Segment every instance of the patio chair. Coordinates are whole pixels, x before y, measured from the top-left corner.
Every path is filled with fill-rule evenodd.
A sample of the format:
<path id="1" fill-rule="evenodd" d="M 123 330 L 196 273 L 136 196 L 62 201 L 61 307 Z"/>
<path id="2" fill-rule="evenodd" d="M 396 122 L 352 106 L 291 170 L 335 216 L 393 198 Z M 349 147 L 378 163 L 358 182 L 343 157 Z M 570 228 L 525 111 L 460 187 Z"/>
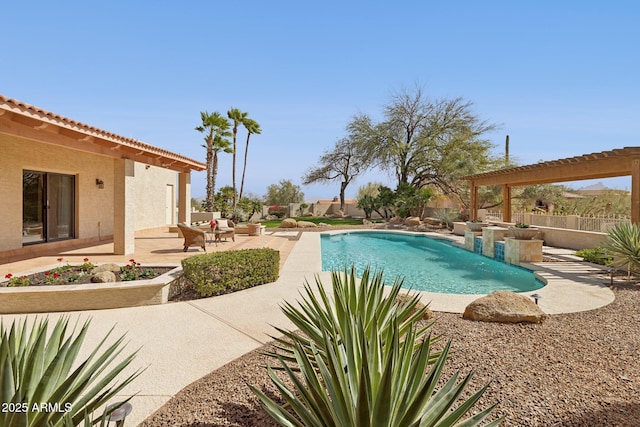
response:
<path id="1" fill-rule="evenodd" d="M 206 253 L 206 233 L 202 230 L 195 228 L 189 226 L 185 224 L 178 224 L 178 227 L 184 237 L 184 246 L 183 251 L 186 252 L 190 246 L 198 246 L 202 248 Z"/>
<path id="2" fill-rule="evenodd" d="M 231 237 L 233 242 L 235 242 L 235 225 L 232 220 L 228 219 L 218 219 L 214 220 L 213 229 L 216 241 L 219 242 L 222 237 Z"/>

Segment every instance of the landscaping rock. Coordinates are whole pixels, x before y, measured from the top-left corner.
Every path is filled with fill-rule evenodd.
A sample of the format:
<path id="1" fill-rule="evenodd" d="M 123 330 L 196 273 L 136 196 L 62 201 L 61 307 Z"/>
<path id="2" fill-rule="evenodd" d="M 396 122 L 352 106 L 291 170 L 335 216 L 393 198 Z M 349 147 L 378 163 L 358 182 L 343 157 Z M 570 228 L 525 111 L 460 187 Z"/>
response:
<path id="1" fill-rule="evenodd" d="M 116 282 L 116 278 L 115 274 L 111 271 L 103 271 L 96 273 L 92 276 L 91 281 L 94 283 L 107 283 Z"/>
<path id="2" fill-rule="evenodd" d="M 291 218 L 287 218 L 283 220 L 280 226 L 282 228 L 295 228 L 297 227 L 297 223 L 295 219 Z"/>
<path id="3" fill-rule="evenodd" d="M 105 263 L 107 264 L 102 264 L 93 268 L 92 273 L 94 274 L 103 272 L 107 271 L 112 272 L 120 272 L 121 267 L 117 264 L 113 263 Z"/>
<path id="4" fill-rule="evenodd" d="M 401 217 L 397 216 L 394 217 L 389 220 L 390 225 L 391 224 L 401 224 L 403 223 L 403 219 Z"/>
<path id="5" fill-rule="evenodd" d="M 418 217 L 409 217 L 404 220 L 404 224 L 407 226 L 418 226 L 422 224 L 422 222 L 420 218 Z"/>
<path id="6" fill-rule="evenodd" d="M 300 228 L 313 228 L 318 226 L 314 223 L 309 221 L 297 221 L 297 227 Z"/>
<path id="7" fill-rule="evenodd" d="M 539 323 L 543 321 L 546 315 L 535 303 L 531 298 L 513 292 L 503 291 L 496 291 L 486 296 L 479 298 L 467 306 L 464 311 L 463 318 L 473 320 L 488 322 L 515 323 L 527 322 L 528 323 Z"/>

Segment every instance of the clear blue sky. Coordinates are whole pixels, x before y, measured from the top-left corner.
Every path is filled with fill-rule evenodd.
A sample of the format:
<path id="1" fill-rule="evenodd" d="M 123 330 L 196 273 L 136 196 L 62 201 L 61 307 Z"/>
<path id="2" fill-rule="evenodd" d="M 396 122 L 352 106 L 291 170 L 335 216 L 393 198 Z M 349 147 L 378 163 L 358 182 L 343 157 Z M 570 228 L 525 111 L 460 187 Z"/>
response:
<path id="1" fill-rule="evenodd" d="M 505 135 L 510 135 L 512 157 L 525 164 L 640 144 L 640 6 L 635 2 L 538 1 L 534 2 L 494 1 L 321 1 L 120 1 L 99 2 L 63 1 L 4 2 L 1 15 L 3 37 L 0 93 L 46 110 L 203 161 L 202 135 L 195 131 L 201 110 L 226 112 L 232 106 L 248 112 L 261 126 L 263 134 L 252 136 L 245 187 L 249 192 L 263 196 L 268 185 L 287 178 L 300 185 L 302 176 L 328 147 L 345 135 L 344 127 L 355 113 L 364 112 L 378 118 L 391 93 L 418 85 L 431 97 L 461 97 L 474 103 L 475 112 L 484 120 L 501 125 L 499 130 L 487 136 L 497 145 L 496 154 L 503 151 Z M 308 200 L 337 195 L 339 186 L 335 184 L 303 187 Z M 231 155 L 222 156 L 217 186 L 231 184 Z M 369 180 L 393 182 L 375 171 L 360 179 L 348 190 L 348 197 Z M 192 196 L 205 195 L 205 172 L 192 177 Z M 630 189 L 630 178 L 602 180 L 608 186 Z M 239 140 L 244 145 L 245 133 L 242 129 Z M 577 188 L 594 182 L 573 184 Z M 238 182 L 242 163 L 239 157 Z"/>

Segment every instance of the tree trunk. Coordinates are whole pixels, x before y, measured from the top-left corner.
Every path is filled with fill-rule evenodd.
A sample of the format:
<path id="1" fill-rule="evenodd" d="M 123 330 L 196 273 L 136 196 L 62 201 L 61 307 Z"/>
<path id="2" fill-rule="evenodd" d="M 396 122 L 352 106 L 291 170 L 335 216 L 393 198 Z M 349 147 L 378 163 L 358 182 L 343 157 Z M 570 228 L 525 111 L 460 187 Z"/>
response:
<path id="1" fill-rule="evenodd" d="M 206 161 L 207 165 L 207 174 L 206 197 L 206 209 L 211 212 L 213 208 L 214 199 L 215 177 L 213 169 L 214 169 L 214 154 L 212 145 L 212 141 L 207 141 L 207 157 Z"/>
<path id="2" fill-rule="evenodd" d="M 240 190 L 239 197 L 237 198 L 242 199 L 245 176 L 247 160 L 247 156 L 249 144 L 249 140 L 251 133 L 248 133 L 246 142 L 246 146 L 244 156 L 244 163 Z"/>
<path id="3" fill-rule="evenodd" d="M 344 214 L 345 198 L 345 193 L 348 182 L 344 181 L 341 182 L 340 193 L 340 209 Z"/>
<path id="4" fill-rule="evenodd" d="M 212 167 L 213 171 L 212 172 L 212 185 L 211 204 L 209 210 L 209 212 L 213 212 L 215 208 L 215 200 L 214 196 L 215 192 L 215 186 L 218 169 L 218 159 L 217 154 L 215 151 L 213 155 Z"/>
<path id="5" fill-rule="evenodd" d="M 237 204 L 236 177 L 236 161 L 237 147 L 236 143 L 237 131 L 237 124 L 234 124 L 233 133 L 233 153 L 232 176 L 232 184 L 234 193 L 233 196 L 233 210 L 235 210 Z"/>

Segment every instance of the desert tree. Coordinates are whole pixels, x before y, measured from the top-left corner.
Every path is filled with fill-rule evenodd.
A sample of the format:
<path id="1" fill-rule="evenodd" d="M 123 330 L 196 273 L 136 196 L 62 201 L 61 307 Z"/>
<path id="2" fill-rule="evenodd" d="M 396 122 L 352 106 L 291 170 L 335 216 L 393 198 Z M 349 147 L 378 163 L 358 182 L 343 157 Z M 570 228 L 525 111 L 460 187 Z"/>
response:
<path id="1" fill-rule="evenodd" d="M 461 98 L 449 99 L 428 99 L 418 87 L 412 92 L 405 90 L 393 95 L 383 111 L 384 119 L 376 124 L 366 113 L 353 117 L 347 128 L 351 136 L 370 161 L 369 167 L 376 167 L 394 174 L 398 183 L 406 183 L 419 189 L 431 184 L 443 193 L 456 195 L 463 201 L 466 197 L 466 186 L 461 177 L 489 169 L 495 161 L 490 152 L 494 145 L 484 138 L 485 134 L 494 130 L 496 126 L 481 120 L 472 110 L 472 103 L 465 101 Z"/>
<path id="2" fill-rule="evenodd" d="M 268 186 L 267 193 L 264 198 L 266 205 L 287 205 L 291 203 L 299 203 L 304 202 L 304 194 L 301 190 L 300 186 L 294 184 L 289 180 L 282 179 L 278 184 L 272 184 Z"/>
<path id="3" fill-rule="evenodd" d="M 317 166 L 309 169 L 303 177 L 303 184 L 324 183 L 335 181 L 340 182 L 340 209 L 344 212 L 345 200 L 345 191 L 348 186 L 360 173 L 364 171 L 366 164 L 364 157 L 359 152 L 357 145 L 350 138 L 342 138 L 336 142 L 333 148 L 325 151 L 319 160 Z"/>

